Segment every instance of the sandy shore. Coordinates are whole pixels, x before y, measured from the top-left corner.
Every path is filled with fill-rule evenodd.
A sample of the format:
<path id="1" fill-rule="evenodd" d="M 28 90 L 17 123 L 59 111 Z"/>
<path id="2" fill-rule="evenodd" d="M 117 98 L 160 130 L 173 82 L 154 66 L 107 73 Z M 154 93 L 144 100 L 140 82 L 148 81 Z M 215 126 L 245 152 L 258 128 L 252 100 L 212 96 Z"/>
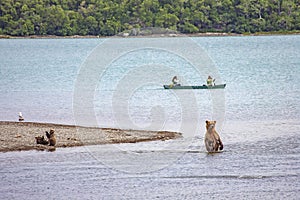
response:
<path id="1" fill-rule="evenodd" d="M 102 128 L 80 127 L 72 125 L 49 124 L 45 123 L 21 122 L 0 122 L 0 152 L 28 150 L 47 150 L 52 151 L 56 148 L 65 147 L 70 147 L 88 145 L 113 144 L 114 143 L 131 143 L 147 141 L 176 139 L 182 137 L 180 133 L 163 131 L 154 131 L 132 130 L 124 130 L 109 128 Z M 48 131 L 54 128 L 57 140 L 55 147 L 37 144 L 35 138 L 37 136 L 45 136 L 45 131 Z"/>

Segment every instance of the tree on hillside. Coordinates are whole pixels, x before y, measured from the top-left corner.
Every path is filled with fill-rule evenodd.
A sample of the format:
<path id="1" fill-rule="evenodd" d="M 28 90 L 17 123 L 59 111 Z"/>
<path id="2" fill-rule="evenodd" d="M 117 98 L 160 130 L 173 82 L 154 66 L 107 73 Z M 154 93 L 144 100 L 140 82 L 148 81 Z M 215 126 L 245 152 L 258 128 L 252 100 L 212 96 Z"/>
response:
<path id="1" fill-rule="evenodd" d="M 78 0 L 0 0 L 0 34 L 23 36 L 30 35 L 58 35 L 62 36 L 69 35 L 113 35 L 129 29 L 136 28 L 156 27 L 165 28 L 186 33 L 194 33 L 211 31 L 216 32 L 243 33 L 247 32 L 274 31 L 287 31 L 300 30 L 300 0 L 187 0 Z"/>

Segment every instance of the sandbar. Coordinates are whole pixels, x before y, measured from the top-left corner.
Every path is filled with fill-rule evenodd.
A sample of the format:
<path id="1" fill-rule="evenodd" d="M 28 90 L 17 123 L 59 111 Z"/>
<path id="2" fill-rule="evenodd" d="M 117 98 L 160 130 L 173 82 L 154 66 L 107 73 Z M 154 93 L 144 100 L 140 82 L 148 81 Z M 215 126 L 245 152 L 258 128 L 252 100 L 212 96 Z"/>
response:
<path id="1" fill-rule="evenodd" d="M 0 121 L 0 152 L 2 152 L 32 150 L 43 150 L 54 151 L 56 148 L 71 147 L 89 145 L 115 144 L 118 143 L 132 143 L 150 141 L 160 140 L 164 141 L 165 140 L 181 138 L 182 134 L 177 132 L 163 131 L 128 130 L 112 128 L 85 127 L 79 126 L 48 123 L 26 122 L 18 122 Z M 54 129 L 57 141 L 55 147 L 47 145 L 36 144 L 35 136 L 45 136 L 45 131 L 49 131 L 50 129 Z"/>

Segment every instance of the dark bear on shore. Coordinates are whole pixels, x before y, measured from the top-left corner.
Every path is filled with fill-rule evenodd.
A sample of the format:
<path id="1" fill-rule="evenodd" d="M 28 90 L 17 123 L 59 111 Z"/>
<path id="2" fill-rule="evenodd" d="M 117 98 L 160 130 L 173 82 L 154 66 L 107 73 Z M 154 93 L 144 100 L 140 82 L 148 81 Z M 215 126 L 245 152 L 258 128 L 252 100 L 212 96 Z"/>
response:
<path id="1" fill-rule="evenodd" d="M 50 143 L 43 137 L 45 136 L 38 136 L 36 137 L 35 137 L 37 145 L 38 144 L 47 145 Z"/>
<path id="2" fill-rule="evenodd" d="M 50 129 L 50 133 L 49 134 L 47 130 L 46 133 L 46 135 L 49 140 L 49 145 L 51 146 L 55 146 L 56 142 L 56 137 L 54 133 L 54 130 L 52 129 Z"/>
<path id="3" fill-rule="evenodd" d="M 220 137 L 215 129 L 215 127 L 216 121 L 206 121 L 206 128 L 207 130 L 205 136 L 205 145 L 208 152 L 216 152 L 223 149 L 223 144 L 220 138 Z"/>

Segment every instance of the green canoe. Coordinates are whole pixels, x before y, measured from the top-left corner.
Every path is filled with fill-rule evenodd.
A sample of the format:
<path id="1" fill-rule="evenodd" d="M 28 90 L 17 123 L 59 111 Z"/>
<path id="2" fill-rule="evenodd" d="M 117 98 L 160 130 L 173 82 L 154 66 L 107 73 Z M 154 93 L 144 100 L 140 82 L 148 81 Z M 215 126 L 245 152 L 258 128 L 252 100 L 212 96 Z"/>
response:
<path id="1" fill-rule="evenodd" d="M 164 85 L 164 89 L 221 89 L 225 88 L 226 84 L 221 84 L 219 85 L 209 86 L 205 85 L 199 86 L 180 86 L 182 85 L 178 86 L 177 84 L 177 86 L 171 85 Z"/>

